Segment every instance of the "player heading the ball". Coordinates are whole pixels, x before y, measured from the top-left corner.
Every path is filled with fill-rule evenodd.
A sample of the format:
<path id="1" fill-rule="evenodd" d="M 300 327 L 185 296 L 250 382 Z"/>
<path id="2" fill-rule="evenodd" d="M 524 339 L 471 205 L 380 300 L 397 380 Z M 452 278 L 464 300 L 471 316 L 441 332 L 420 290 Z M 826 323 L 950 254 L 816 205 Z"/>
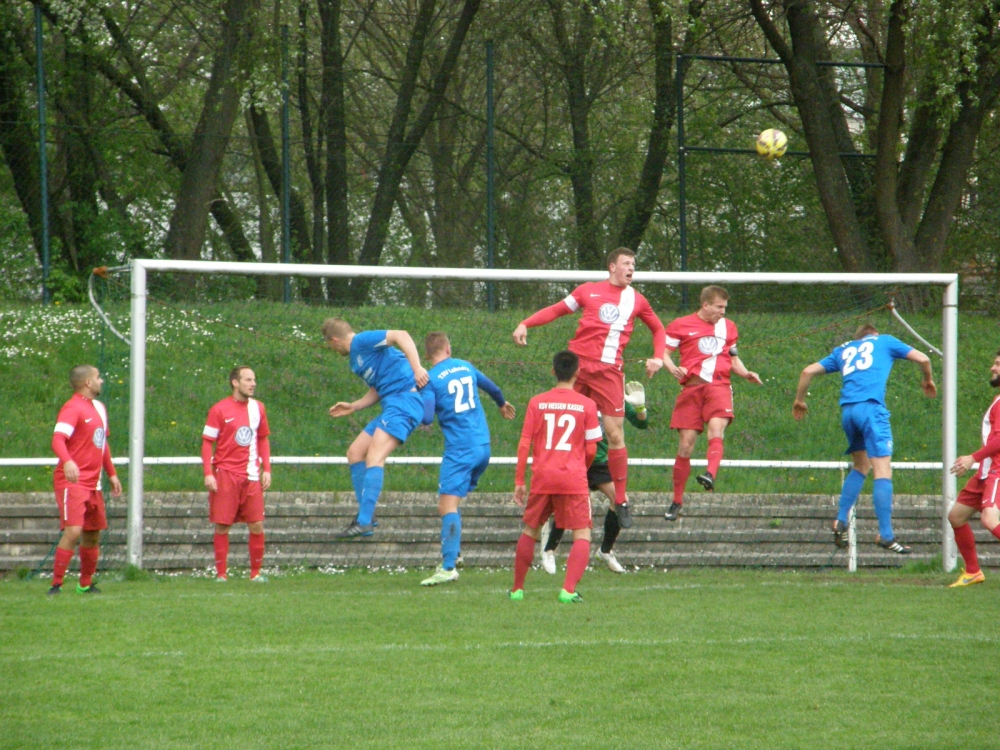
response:
<path id="1" fill-rule="evenodd" d="M 100 593 L 93 580 L 99 557 L 99 543 L 102 530 L 107 528 L 104 500 L 100 490 L 102 470 L 107 472 L 113 498 L 121 495 L 122 487 L 115 471 L 108 441 L 109 427 L 106 409 L 96 398 L 101 393 L 103 381 L 97 368 L 83 363 L 71 369 L 69 380 L 75 394 L 60 408 L 50 447 L 59 460 L 53 475 L 55 493 L 62 534 L 55 550 L 52 587 L 48 590 L 48 595 L 58 595 L 75 549 L 79 543 L 80 571 L 77 593 L 88 594 Z"/>
<path id="2" fill-rule="evenodd" d="M 264 493 L 271 486 L 271 469 L 268 420 L 263 403 L 253 398 L 256 388 L 255 372 L 247 366 L 236 366 L 228 373 L 232 394 L 210 407 L 202 435 L 201 455 L 204 473 L 204 483 L 209 492 L 209 519 L 215 526 L 213 541 L 217 582 L 227 582 L 228 575 L 229 531 L 234 523 L 247 523 L 249 535 L 250 582 L 266 583 L 267 579 L 261 572 L 265 548 L 264 525 Z"/>
<path id="3" fill-rule="evenodd" d="M 852 455 L 853 469 L 844 480 L 837 518 L 833 523 L 834 542 L 839 547 L 846 547 L 849 512 L 856 502 L 869 471 L 874 471 L 873 503 L 879 526 L 876 545 L 896 554 L 910 554 L 911 549 L 896 540 L 892 526 L 892 466 L 893 439 L 888 411 L 885 404 L 886 383 L 896 359 L 904 359 L 917 363 L 923 372 L 921 387 L 926 396 L 935 397 L 937 393 L 930 360 L 926 355 L 892 336 L 880 335 L 875 325 L 865 324 L 856 329 L 853 340 L 835 348 L 827 357 L 804 368 L 801 374 L 793 407 L 793 418 L 800 421 L 808 412 L 805 400 L 812 377 L 840 371 L 842 378 L 840 402 L 842 413 L 842 425 L 848 441 L 847 453 Z"/>
<path id="4" fill-rule="evenodd" d="M 384 481 L 384 464 L 389 455 L 405 441 L 422 420 L 424 412 L 423 402 L 418 390 L 428 383 L 428 373 L 422 366 L 414 343 L 409 333 L 403 330 L 377 330 L 355 333 L 349 323 L 339 318 L 329 318 L 322 325 L 322 334 L 328 346 L 342 356 L 349 357 L 350 369 L 368 385 L 368 391 L 361 398 L 351 402 L 339 402 L 329 409 L 330 416 L 337 418 L 347 416 L 381 401 L 381 413 L 367 424 L 348 448 L 347 454 L 352 484 L 359 507 L 358 514 L 338 536 L 344 539 L 371 536 L 374 530 L 374 514 Z"/>
<path id="5" fill-rule="evenodd" d="M 527 345 L 527 328 L 544 325 L 579 309 L 582 313 L 576 331 L 567 348 L 578 356 L 580 365 L 574 389 L 597 402 L 608 443 L 608 466 L 615 489 L 614 503 L 620 526 L 627 529 L 633 525 L 627 499 L 628 456 L 624 438 L 624 391 L 623 354 L 629 340 L 637 317 L 647 325 L 653 334 L 653 357 L 646 360 L 646 375 L 651 378 L 664 364 L 664 327 L 644 296 L 631 287 L 635 266 L 635 253 L 627 248 L 617 248 L 609 253 L 607 260 L 609 277 L 606 281 L 586 283 L 576 288 L 563 300 L 539 311 L 520 323 L 512 334 L 516 344 Z"/>
<path id="6" fill-rule="evenodd" d="M 553 373 L 557 381 L 556 387 L 531 399 L 527 407 L 518 449 L 514 496 L 515 502 L 524 508 L 522 533 L 516 546 L 514 580 L 509 599 L 522 601 L 524 581 L 533 560 L 535 543 L 540 539 L 542 527 L 554 513 L 556 526 L 572 531 L 573 545 L 567 561 L 567 570 L 559 601 L 565 603 L 580 603 L 583 599 L 575 589 L 589 561 L 592 522 L 587 470 L 592 463 L 602 434 L 595 402 L 574 389 L 580 361 L 572 351 L 556 353 L 553 360 Z M 529 494 L 525 478 L 529 452 L 533 459 Z"/>
<path id="7" fill-rule="evenodd" d="M 759 386 L 763 383 L 757 373 L 748 370 L 738 355 L 737 345 L 739 336 L 736 324 L 726 317 L 729 294 L 722 286 L 710 285 L 701 290 L 699 311 L 676 319 L 666 328 L 667 368 L 682 386 L 671 417 L 670 428 L 679 431 L 679 442 L 673 470 L 673 501 L 664 518 L 672 522 L 681 515 L 685 486 L 691 472 L 690 459 L 699 434 L 707 427 L 707 471 L 695 479 L 708 491 L 713 491 L 724 451 L 723 442 L 725 429 L 735 419 L 731 373 Z M 675 366 L 668 355 L 675 350 L 680 351 L 680 366 Z"/>
<path id="8" fill-rule="evenodd" d="M 449 338 L 444 332 L 431 332 L 425 339 L 425 353 L 431 364 L 428 385 L 421 391 L 425 409 L 424 422 L 430 425 L 436 413 L 444 438 L 444 450 L 439 477 L 439 512 L 442 524 L 441 535 L 442 563 L 432 576 L 422 581 L 422 585 L 431 586 L 457 580 L 456 560 L 460 552 L 461 532 L 460 502 L 477 487 L 480 478 L 490 463 L 490 433 L 482 403 L 478 398 L 478 390 L 486 392 L 498 406 L 504 419 L 512 420 L 516 413 L 514 406 L 506 401 L 501 389 L 469 362 L 453 357 Z"/>
<path id="9" fill-rule="evenodd" d="M 968 523 L 975 512 L 979 511 L 982 525 L 1000 540 L 1000 448 L 1000 395 L 993 399 L 983 418 L 981 430 L 982 447 L 971 454 L 958 457 L 951 468 L 951 473 L 959 476 L 970 470 L 975 462 L 979 462 L 979 468 L 962 489 L 948 515 L 948 519 L 953 529 L 957 546 L 964 560 L 965 570 L 950 587 L 962 587 L 982 582 L 986 579 L 979 565 L 974 534 Z M 1000 350 L 995 355 L 990 371 L 991 375 L 989 383 L 994 388 L 1000 388 Z"/>

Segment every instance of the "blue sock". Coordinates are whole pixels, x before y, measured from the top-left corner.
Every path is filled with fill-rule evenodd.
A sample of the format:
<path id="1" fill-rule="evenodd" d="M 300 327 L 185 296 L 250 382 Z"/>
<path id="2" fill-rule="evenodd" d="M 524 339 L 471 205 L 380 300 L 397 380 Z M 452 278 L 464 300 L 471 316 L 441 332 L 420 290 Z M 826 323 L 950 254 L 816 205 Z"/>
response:
<path id="1" fill-rule="evenodd" d="M 384 478 L 384 467 L 373 466 L 367 468 L 364 481 L 364 488 L 357 519 L 359 525 L 370 525 L 375 512 L 375 507 L 382 490 Z"/>
<path id="2" fill-rule="evenodd" d="M 351 480 L 357 502 L 360 508 L 361 502 L 363 495 L 364 485 L 367 468 L 365 461 L 360 461 L 350 465 L 350 470 Z"/>
<path id="3" fill-rule="evenodd" d="M 862 474 L 856 470 L 852 470 L 847 476 L 844 481 L 839 502 L 839 508 L 837 520 L 847 525 L 850 511 L 854 506 L 857 500 L 867 475 Z"/>
<path id="4" fill-rule="evenodd" d="M 457 512 L 445 514 L 442 518 L 441 543 L 443 563 L 442 567 L 446 570 L 454 570 L 457 557 L 460 549 L 461 529 L 461 518 Z"/>
<path id="5" fill-rule="evenodd" d="M 890 541 L 894 539 L 894 535 L 891 522 L 892 508 L 892 479 L 876 479 L 874 483 L 873 498 L 874 509 L 879 522 L 879 534 L 883 541 Z"/>

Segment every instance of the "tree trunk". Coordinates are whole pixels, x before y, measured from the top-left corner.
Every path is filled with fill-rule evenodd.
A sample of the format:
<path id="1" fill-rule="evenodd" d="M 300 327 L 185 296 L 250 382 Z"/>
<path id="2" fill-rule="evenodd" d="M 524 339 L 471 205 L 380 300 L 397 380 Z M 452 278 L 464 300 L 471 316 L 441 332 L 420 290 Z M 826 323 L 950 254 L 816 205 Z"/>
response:
<path id="1" fill-rule="evenodd" d="M 220 40 L 213 63 L 210 81 L 203 100 L 202 112 L 191 142 L 165 244 L 168 257 L 191 260 L 200 258 L 206 230 L 209 210 L 217 192 L 219 174 L 237 112 L 243 76 L 239 69 L 251 35 L 259 0 L 225 0 Z"/>
<path id="2" fill-rule="evenodd" d="M 354 261 L 350 243 L 347 167 L 347 149 L 344 64 L 340 35 L 341 0 L 318 0 L 322 28 L 321 57 L 323 64 L 322 87 L 322 120 L 326 143 L 326 169 L 324 186 L 328 230 L 327 261 L 332 264 L 350 264 Z M 348 281 L 342 277 L 328 280 L 329 301 L 340 304 L 344 301 L 348 292 Z"/>
<path id="3" fill-rule="evenodd" d="M 359 263 L 367 265 L 377 265 L 386 239 L 401 180 L 406 168 L 439 108 L 456 65 L 466 35 L 482 0 L 465 0 L 442 61 L 434 76 L 426 101 L 411 127 L 407 129 L 420 67 L 433 15 L 435 0 L 422 0 L 408 47 L 407 55 L 394 113 L 388 133 L 385 153 L 379 171 L 377 188 L 364 241 L 360 252 Z M 350 296 L 357 304 L 367 299 L 369 279 L 357 278 L 351 281 Z"/>

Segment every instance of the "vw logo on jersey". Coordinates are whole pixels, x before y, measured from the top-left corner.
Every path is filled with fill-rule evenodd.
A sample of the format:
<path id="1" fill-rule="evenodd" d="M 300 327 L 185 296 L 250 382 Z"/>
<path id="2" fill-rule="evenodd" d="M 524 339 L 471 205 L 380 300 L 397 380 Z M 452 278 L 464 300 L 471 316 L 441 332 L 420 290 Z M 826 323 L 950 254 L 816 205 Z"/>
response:
<path id="1" fill-rule="evenodd" d="M 253 433 L 250 427 L 246 426 L 241 426 L 236 433 L 235 438 L 237 444 L 243 447 L 249 446 L 252 440 Z"/>
<path id="2" fill-rule="evenodd" d="M 706 336 L 698 339 L 698 348 L 701 353 L 711 356 L 717 355 L 722 350 L 722 343 L 716 336 Z"/>
<path id="3" fill-rule="evenodd" d="M 104 428 L 99 427 L 94 430 L 92 441 L 95 447 L 99 449 L 103 449 L 105 442 L 105 432 Z"/>
<path id="4" fill-rule="evenodd" d="M 607 324 L 613 324 L 619 317 L 620 313 L 619 308 L 615 305 L 610 303 L 606 303 L 599 308 L 599 317 L 601 321 Z"/>

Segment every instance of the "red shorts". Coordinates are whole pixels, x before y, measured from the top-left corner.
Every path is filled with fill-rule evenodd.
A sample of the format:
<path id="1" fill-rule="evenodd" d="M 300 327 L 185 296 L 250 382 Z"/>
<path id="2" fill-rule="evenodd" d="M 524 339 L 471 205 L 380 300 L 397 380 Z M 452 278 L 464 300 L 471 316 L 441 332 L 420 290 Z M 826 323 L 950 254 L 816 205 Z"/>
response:
<path id="1" fill-rule="evenodd" d="M 731 422 L 734 417 L 732 389 L 731 384 L 705 384 L 684 386 L 677 397 L 670 424 L 671 429 L 684 429 L 702 432 L 705 424 L 712 418 L 721 417 L 727 418 Z"/>
<path id="2" fill-rule="evenodd" d="M 624 417 L 624 376 L 620 366 L 580 357 L 579 362 L 579 370 L 574 386 L 575 391 L 594 400 L 601 414 L 616 417 Z"/>
<path id="3" fill-rule="evenodd" d="M 592 513 L 589 493 L 568 495 L 564 494 L 529 494 L 528 499 L 522 519 L 525 524 L 533 528 L 540 528 L 554 512 L 556 524 L 559 528 L 571 530 L 587 528 L 592 528 Z"/>
<path id="4" fill-rule="evenodd" d="M 70 526 L 82 527 L 84 531 L 101 531 L 108 527 L 103 496 L 100 491 L 88 489 L 78 484 L 56 485 L 55 492 L 60 520 L 60 531 Z"/>
<path id="5" fill-rule="evenodd" d="M 209 492 L 210 522 L 229 526 L 237 522 L 248 523 L 260 522 L 264 520 L 264 499 L 260 481 L 251 481 L 244 477 L 222 470 L 216 470 L 217 492 Z"/>
<path id="6" fill-rule="evenodd" d="M 967 483 L 956 498 L 956 502 L 975 509 L 981 511 L 988 507 L 997 507 L 1000 496 L 1000 474 L 991 472 L 986 479 L 982 479 L 977 472 Z"/>

